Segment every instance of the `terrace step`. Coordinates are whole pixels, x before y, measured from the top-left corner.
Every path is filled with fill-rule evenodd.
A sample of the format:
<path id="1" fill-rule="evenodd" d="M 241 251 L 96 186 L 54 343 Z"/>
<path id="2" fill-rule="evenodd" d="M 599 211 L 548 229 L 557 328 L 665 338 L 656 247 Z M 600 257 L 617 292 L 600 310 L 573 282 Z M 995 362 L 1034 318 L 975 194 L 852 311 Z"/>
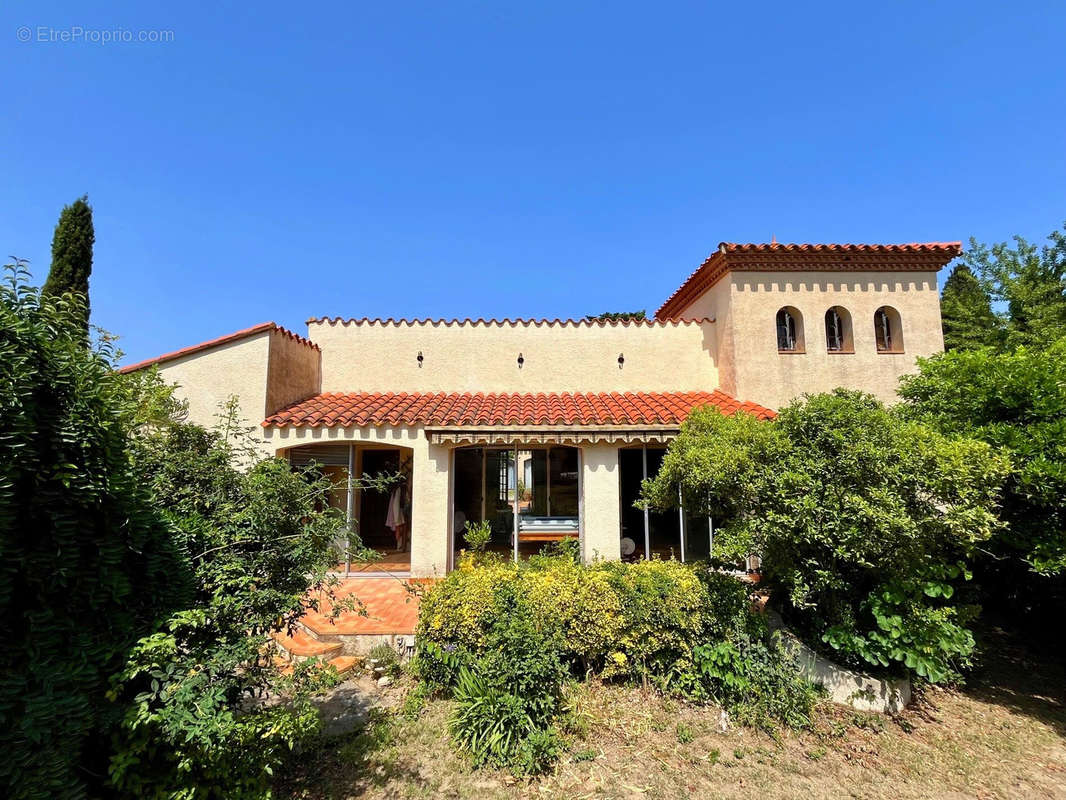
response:
<path id="1" fill-rule="evenodd" d="M 353 671 L 356 666 L 361 663 L 362 659 L 352 656 L 338 656 L 325 663 L 334 667 L 339 675 L 345 675 Z"/>
<path id="2" fill-rule="evenodd" d="M 323 668 L 328 665 L 333 667 L 341 677 L 345 676 L 350 673 L 361 663 L 362 659 L 350 656 L 337 656 L 327 661 L 321 661 L 317 662 L 318 668 Z M 291 675 L 294 670 L 293 662 L 279 656 L 274 658 L 274 663 L 281 673 L 285 675 Z"/>
<path id="3" fill-rule="evenodd" d="M 301 660 L 309 658 L 320 658 L 326 661 L 340 655 L 343 647 L 340 643 L 333 643 L 320 641 L 301 628 L 297 628 L 290 636 L 280 632 L 272 635 L 273 640 L 279 649 L 291 660 Z"/>

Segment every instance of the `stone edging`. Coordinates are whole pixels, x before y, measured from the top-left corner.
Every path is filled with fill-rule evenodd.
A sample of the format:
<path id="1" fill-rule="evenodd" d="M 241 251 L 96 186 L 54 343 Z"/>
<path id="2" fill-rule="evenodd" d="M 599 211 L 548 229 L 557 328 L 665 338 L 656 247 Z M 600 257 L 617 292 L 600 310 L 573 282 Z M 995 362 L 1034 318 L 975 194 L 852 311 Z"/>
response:
<path id="1" fill-rule="evenodd" d="M 783 644 L 794 660 L 802 675 L 815 684 L 820 684 L 828 691 L 830 699 L 836 703 L 850 706 L 859 710 L 883 713 L 899 713 L 911 700 L 911 684 L 908 678 L 888 680 L 849 670 L 819 655 L 785 627 L 779 613 L 768 608 L 766 614 L 771 628 L 781 634 Z"/>

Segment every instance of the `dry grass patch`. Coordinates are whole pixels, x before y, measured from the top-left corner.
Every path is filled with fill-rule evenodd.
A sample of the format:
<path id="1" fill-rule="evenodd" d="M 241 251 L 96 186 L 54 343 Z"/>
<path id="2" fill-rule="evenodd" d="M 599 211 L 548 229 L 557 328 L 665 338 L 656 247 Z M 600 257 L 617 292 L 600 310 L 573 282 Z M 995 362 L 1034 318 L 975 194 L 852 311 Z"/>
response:
<path id="1" fill-rule="evenodd" d="M 776 738 L 750 729 L 722 728 L 719 709 L 694 708 L 640 689 L 591 682 L 571 689 L 573 744 L 553 773 L 533 782 L 517 782 L 506 773 L 471 770 L 453 751 L 446 735 L 447 701 L 431 701 L 416 715 L 379 711 L 362 732 L 323 743 L 317 750 L 303 754 L 278 790 L 281 797 L 314 799 L 359 797 L 378 798 L 670 798 L 696 796 L 747 799 L 754 793 L 765 798 L 939 798 L 1066 798 L 1066 717 L 1062 666 L 1032 656 L 995 634 L 989 645 L 993 657 L 965 691 L 934 689 L 923 691 L 911 708 L 897 718 L 861 713 L 826 704 L 817 711 L 814 730 L 797 733 L 782 731 Z"/>

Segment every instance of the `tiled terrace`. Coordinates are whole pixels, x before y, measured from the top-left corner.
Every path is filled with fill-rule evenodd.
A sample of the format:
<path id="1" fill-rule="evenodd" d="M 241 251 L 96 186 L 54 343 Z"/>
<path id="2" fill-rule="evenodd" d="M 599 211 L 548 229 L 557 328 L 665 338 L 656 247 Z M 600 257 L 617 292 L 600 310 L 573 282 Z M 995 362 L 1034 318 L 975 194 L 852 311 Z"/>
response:
<path id="1" fill-rule="evenodd" d="M 356 611 L 344 611 L 334 620 L 330 619 L 331 605 L 326 601 L 317 612 L 308 612 L 301 620 L 301 624 L 318 636 L 341 635 L 412 635 L 415 631 L 418 616 L 419 596 L 416 590 L 420 582 L 392 577 L 357 577 L 343 580 L 334 590 L 338 598 L 353 596 L 359 600 L 367 612 L 365 616 Z"/>

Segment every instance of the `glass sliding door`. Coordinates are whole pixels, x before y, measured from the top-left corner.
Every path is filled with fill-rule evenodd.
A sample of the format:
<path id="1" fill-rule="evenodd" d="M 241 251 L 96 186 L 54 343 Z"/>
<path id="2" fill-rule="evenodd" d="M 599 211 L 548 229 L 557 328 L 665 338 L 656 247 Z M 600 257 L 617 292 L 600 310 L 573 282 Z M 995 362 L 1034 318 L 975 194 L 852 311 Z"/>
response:
<path id="1" fill-rule="evenodd" d="M 463 532 L 467 522 L 486 521 L 492 533 L 488 549 L 499 552 L 514 552 L 516 528 L 519 555 L 528 555 L 536 552 L 552 541 L 577 537 L 579 532 L 579 492 L 578 488 L 579 452 L 575 447 L 561 446 L 539 447 L 469 447 L 456 449 L 454 457 L 454 500 L 453 517 L 454 547 L 457 551 L 465 546 Z"/>
<path id="2" fill-rule="evenodd" d="M 484 471 L 485 521 L 489 522 L 492 532 L 490 543 L 491 549 L 507 549 L 511 543 L 514 521 L 514 497 L 516 490 L 514 450 L 510 449 L 495 449 L 483 448 L 485 467 Z"/>
<path id="3" fill-rule="evenodd" d="M 682 559 L 681 540 L 681 521 L 677 509 L 673 509 L 663 512 L 649 511 L 649 534 L 651 554 L 664 559 L 675 558 Z M 647 451 L 647 475 L 654 478 L 658 473 L 666 453 L 666 448 L 648 446 Z"/>
<path id="4" fill-rule="evenodd" d="M 644 477 L 644 448 L 638 447 L 619 449 L 620 481 L 620 499 L 621 555 L 624 561 L 641 560 L 648 558 L 648 553 L 644 510 L 635 506 L 640 496 L 641 484 Z"/>

